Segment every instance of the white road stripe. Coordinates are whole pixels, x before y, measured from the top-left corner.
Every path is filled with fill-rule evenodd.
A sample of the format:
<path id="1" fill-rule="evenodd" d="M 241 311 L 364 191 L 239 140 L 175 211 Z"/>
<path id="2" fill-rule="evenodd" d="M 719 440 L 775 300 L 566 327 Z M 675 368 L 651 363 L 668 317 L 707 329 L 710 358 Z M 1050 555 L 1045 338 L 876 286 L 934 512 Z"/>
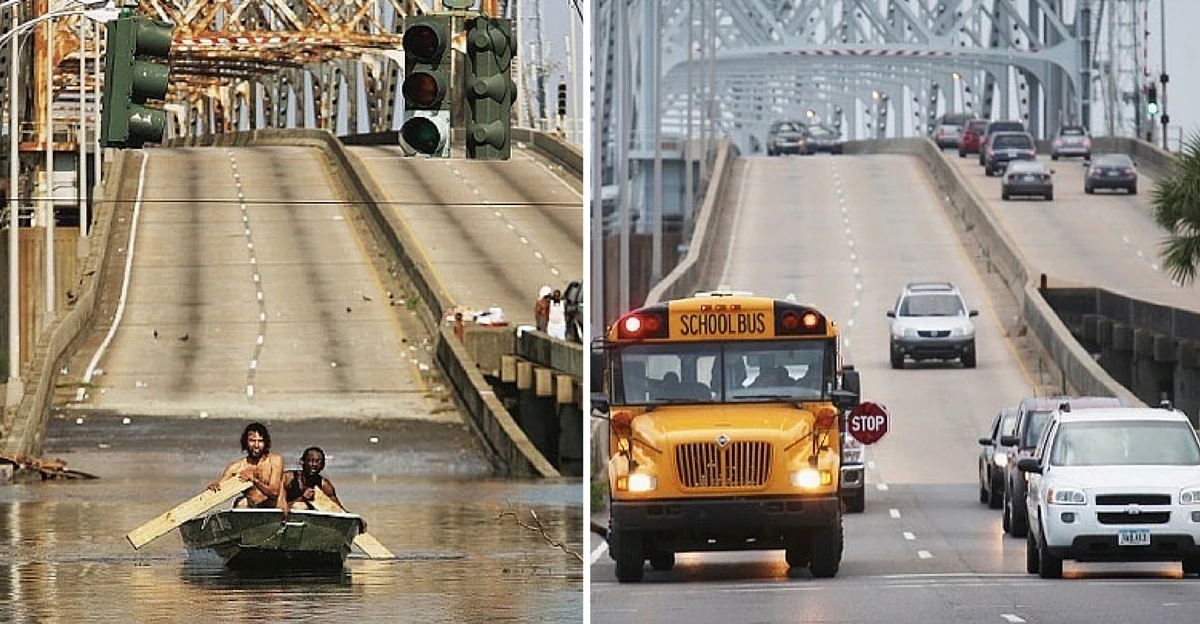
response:
<path id="1" fill-rule="evenodd" d="M 887 491 L 889 488 L 887 484 L 885 483 L 877 483 L 876 486 L 878 491 Z"/>
<path id="2" fill-rule="evenodd" d="M 601 544 L 595 549 L 591 552 L 590 558 L 589 565 L 594 565 L 598 560 L 607 550 L 607 542 L 601 542 Z"/>
<path id="3" fill-rule="evenodd" d="M 901 515 L 899 510 L 895 508 L 891 508 L 890 510 L 889 508 L 889 515 L 894 519 L 898 519 L 902 516 Z"/>
<path id="4" fill-rule="evenodd" d="M 916 553 L 920 559 L 933 559 L 933 554 L 926 550 L 920 550 Z"/>
<path id="5" fill-rule="evenodd" d="M 906 540 L 916 540 L 915 536 L 916 535 L 911 532 L 903 532 L 903 535 Z"/>
<path id="6" fill-rule="evenodd" d="M 1027 621 L 1014 614 L 1000 614 L 1000 617 L 1008 622 L 1013 623 L 1023 623 Z"/>

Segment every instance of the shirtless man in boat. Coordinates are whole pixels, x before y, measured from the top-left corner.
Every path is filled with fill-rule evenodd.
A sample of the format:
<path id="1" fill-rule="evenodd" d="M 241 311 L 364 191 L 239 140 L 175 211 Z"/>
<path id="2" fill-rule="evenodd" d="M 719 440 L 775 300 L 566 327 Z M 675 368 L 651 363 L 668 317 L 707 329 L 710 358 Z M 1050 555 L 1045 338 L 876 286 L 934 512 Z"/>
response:
<path id="1" fill-rule="evenodd" d="M 281 456 L 270 451 L 271 441 L 269 432 L 263 424 L 255 422 L 246 426 L 241 437 L 241 447 L 246 453 L 246 457 L 232 462 L 226 467 L 220 478 L 208 485 L 208 489 L 216 491 L 223 480 L 236 476 L 245 481 L 250 481 L 253 485 L 235 500 L 234 507 L 274 508 L 280 494 L 283 475 L 283 460 Z"/>
<path id="2" fill-rule="evenodd" d="M 284 510 L 285 516 L 289 510 L 297 509 L 304 510 L 317 510 L 315 502 L 316 495 L 314 490 L 319 488 L 329 499 L 345 512 L 345 507 L 337 497 L 336 490 L 332 482 L 321 474 L 325 466 L 325 453 L 321 448 L 313 446 L 306 449 L 300 458 L 301 469 L 285 471 L 278 498 L 278 507 Z M 366 532 L 366 521 L 362 520 L 362 531 Z"/>

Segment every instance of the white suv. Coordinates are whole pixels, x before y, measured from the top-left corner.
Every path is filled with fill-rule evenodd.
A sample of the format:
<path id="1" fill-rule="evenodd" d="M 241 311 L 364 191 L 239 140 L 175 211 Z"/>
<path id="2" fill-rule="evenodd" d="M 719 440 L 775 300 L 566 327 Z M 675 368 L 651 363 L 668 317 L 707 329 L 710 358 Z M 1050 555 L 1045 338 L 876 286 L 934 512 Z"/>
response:
<path id="1" fill-rule="evenodd" d="M 1027 535 L 1026 571 L 1048 578 L 1061 578 L 1064 558 L 1081 561 L 1181 561 L 1184 574 L 1200 574 L 1200 442 L 1188 419 L 1178 410 L 1126 407 L 1094 408 L 1072 412 L 1068 409 L 1054 412 L 1033 457 L 1019 459 L 1017 468 L 1028 475 L 1026 505 L 1030 526 Z"/>
<path id="2" fill-rule="evenodd" d="M 960 360 L 965 368 L 976 367 L 975 328 L 972 318 L 978 315 L 978 310 L 969 309 L 959 290 L 948 282 L 913 282 L 905 286 L 892 309 L 886 311 L 890 320 L 890 359 L 892 368 L 903 368 L 906 356 L 918 362 L 927 359 Z"/>

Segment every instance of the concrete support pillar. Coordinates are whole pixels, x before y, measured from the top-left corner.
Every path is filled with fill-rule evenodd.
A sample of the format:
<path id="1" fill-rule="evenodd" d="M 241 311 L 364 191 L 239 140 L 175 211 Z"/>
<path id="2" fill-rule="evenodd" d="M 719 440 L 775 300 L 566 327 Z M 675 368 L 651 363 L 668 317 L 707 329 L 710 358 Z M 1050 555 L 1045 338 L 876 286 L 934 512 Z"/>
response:
<path id="1" fill-rule="evenodd" d="M 562 474 L 573 476 L 583 476 L 584 448 L 584 420 L 580 404 L 565 404 L 559 403 L 558 408 L 559 433 L 558 440 L 558 461 L 556 465 Z"/>
<path id="2" fill-rule="evenodd" d="M 1102 348 L 1100 362 L 1103 368 L 1120 384 L 1131 389 L 1133 388 L 1133 331 L 1131 327 L 1120 323 L 1111 323 L 1111 340 L 1102 343 Z M 1101 323 L 1101 333 L 1105 333 L 1103 328 L 1107 323 Z"/>

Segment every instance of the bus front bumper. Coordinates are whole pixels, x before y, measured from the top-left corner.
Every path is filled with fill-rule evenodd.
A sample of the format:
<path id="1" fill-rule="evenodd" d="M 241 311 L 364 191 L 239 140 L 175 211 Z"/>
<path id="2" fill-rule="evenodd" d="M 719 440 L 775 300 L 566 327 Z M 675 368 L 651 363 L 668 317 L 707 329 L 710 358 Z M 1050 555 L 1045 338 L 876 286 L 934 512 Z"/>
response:
<path id="1" fill-rule="evenodd" d="M 708 499 L 653 501 L 611 501 L 612 527 L 618 530 L 659 532 L 664 531 L 729 531 L 784 530 L 792 528 L 829 525 L 839 515 L 840 503 L 838 495 L 816 497 L 781 497 Z"/>

